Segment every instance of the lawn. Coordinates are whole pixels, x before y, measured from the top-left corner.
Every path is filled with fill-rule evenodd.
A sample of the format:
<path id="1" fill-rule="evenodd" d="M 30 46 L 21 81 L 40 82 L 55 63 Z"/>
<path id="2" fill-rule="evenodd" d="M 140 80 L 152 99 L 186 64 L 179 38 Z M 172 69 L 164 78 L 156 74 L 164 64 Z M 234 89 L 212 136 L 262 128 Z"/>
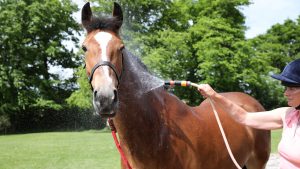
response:
<path id="1" fill-rule="evenodd" d="M 119 169 L 120 167 L 119 156 L 110 133 L 95 131 L 87 131 L 83 132 L 57 132 L 45 133 L 25 134 L 2 136 L 0 136 L 0 169 Z"/>
<path id="2" fill-rule="evenodd" d="M 281 138 L 281 136 L 282 130 L 274 130 L 273 132 L 272 130 L 271 137 L 272 138 L 271 145 L 271 149 L 272 153 L 277 153 L 277 150 L 279 142 Z"/>
<path id="3" fill-rule="evenodd" d="M 120 164 L 119 155 L 115 147 L 112 136 L 109 132 L 93 131 L 85 131 L 83 132 L 55 132 L 45 133 L 23 134 L 0 136 L 0 169 L 120 169 Z M 281 136 L 281 130 L 272 132 L 272 152 L 277 152 L 277 145 Z"/>

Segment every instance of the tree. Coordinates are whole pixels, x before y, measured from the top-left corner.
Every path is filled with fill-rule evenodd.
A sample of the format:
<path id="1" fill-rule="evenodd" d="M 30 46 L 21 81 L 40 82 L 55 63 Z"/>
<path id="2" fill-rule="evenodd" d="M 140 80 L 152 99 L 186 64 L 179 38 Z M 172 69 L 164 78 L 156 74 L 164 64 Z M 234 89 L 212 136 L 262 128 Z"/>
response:
<path id="1" fill-rule="evenodd" d="M 185 22 L 177 25 L 183 25 L 182 29 L 175 28 L 159 31 L 158 36 L 154 36 L 148 41 L 147 47 L 145 61 L 151 64 L 154 69 L 159 71 L 166 78 L 185 80 L 189 80 L 198 83 L 209 83 L 215 88 L 220 91 L 241 91 L 239 73 L 240 58 L 237 56 L 238 46 L 244 39 L 244 18 L 237 8 L 241 5 L 247 5 L 249 1 L 232 1 L 228 2 L 215 0 L 216 1 L 193 1 L 189 2 L 184 5 L 173 5 L 177 8 L 184 7 L 190 10 L 184 10 L 178 9 L 176 10 L 185 12 L 176 16 L 189 17 L 183 20 L 188 20 L 188 27 L 185 26 Z M 185 99 L 191 104 L 198 104 L 199 98 L 198 93 L 184 89 L 176 89 L 176 94 L 181 98 Z M 159 63 L 167 63 L 169 64 L 161 66 Z M 184 13 L 189 12 L 189 14 Z M 163 24 L 168 25 L 168 23 Z"/>
<path id="2" fill-rule="evenodd" d="M 91 87 L 89 83 L 88 82 L 88 78 L 86 74 L 86 72 L 82 67 L 78 67 L 77 70 L 76 74 L 77 76 L 77 82 L 80 87 L 79 89 L 73 92 L 69 98 L 67 98 L 67 100 L 68 104 L 72 106 L 77 107 L 84 109 L 90 109 L 92 106 L 92 96 Z"/>
<path id="3" fill-rule="evenodd" d="M 268 30 L 266 34 L 261 35 L 249 40 L 250 45 L 253 49 L 255 58 L 268 63 L 268 64 L 261 69 L 260 70 L 264 69 L 264 74 L 268 76 L 274 73 L 280 73 L 287 64 L 287 63 L 300 57 L 300 23 L 300 16 L 298 19 L 294 21 L 288 19 L 282 24 L 275 24 Z M 268 77 L 265 81 L 268 84 L 259 86 L 260 88 L 256 93 L 256 97 L 260 99 L 265 104 L 267 108 L 272 108 L 280 106 L 285 106 L 286 102 L 283 96 L 283 87 L 281 87 L 277 81 L 272 79 Z M 265 65 L 267 64 L 259 64 L 261 65 Z"/>
<path id="4" fill-rule="evenodd" d="M 64 41 L 69 41 L 78 42 L 74 35 L 79 31 L 79 26 L 72 17 L 72 13 L 78 8 L 68 0 L 61 1 L 57 0 L 1 0 L 0 5 L 0 74 L 0 116 L 10 112 L 15 114 L 25 112 L 32 107 L 41 107 L 46 106 L 54 109 L 61 108 L 60 106 L 73 90 L 72 78 L 65 81 L 61 81 L 58 75 L 49 73 L 50 67 L 58 65 L 64 68 L 72 68 L 77 67 L 76 57 L 73 52 L 66 48 Z"/>
<path id="5" fill-rule="evenodd" d="M 267 60 L 271 61 L 271 66 L 278 68 L 277 72 L 278 71 L 282 71 L 286 64 L 291 61 L 297 58 L 300 58 L 300 37 L 299 39 L 300 33 L 300 16 L 296 21 L 289 20 L 291 19 L 286 20 L 283 24 L 275 24 L 268 30 L 266 34 L 261 35 L 253 39 L 254 43 L 253 47 L 257 50 L 257 54 Z"/>
<path id="6" fill-rule="evenodd" d="M 139 1 L 121 0 L 120 3 L 124 12 L 125 25 L 123 27 L 122 36 L 125 42 L 126 47 L 136 54 L 159 76 L 164 79 L 189 80 L 198 83 L 209 83 L 218 91 L 224 92 L 231 91 L 241 91 L 250 94 L 260 101 L 268 109 L 284 103 L 281 92 L 282 88 L 277 82 L 270 78 L 270 74 L 277 72 L 285 66 L 287 62 L 295 58 L 299 57 L 299 24 L 292 21 L 288 21 L 282 25 L 276 25 L 269 30 L 267 34 L 248 40 L 245 39 L 245 18 L 239 8 L 250 4 L 249 0 L 234 0 L 230 1 L 218 0 L 157 0 L 153 1 L 147 0 Z M 180 88 L 176 88 L 174 91 L 176 95 L 193 105 L 197 104 L 201 99 L 196 91 Z M 112 1 L 94 0 L 93 2 L 101 4 L 94 9 L 100 12 L 111 13 Z"/>

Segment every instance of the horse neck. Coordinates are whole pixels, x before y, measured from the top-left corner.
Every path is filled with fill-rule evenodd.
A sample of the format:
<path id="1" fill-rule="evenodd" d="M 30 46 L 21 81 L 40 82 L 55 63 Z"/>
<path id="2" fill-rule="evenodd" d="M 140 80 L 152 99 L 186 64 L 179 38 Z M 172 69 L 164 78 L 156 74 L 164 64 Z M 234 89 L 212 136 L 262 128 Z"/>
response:
<path id="1" fill-rule="evenodd" d="M 120 85 L 120 92 L 121 96 L 125 95 L 134 99 L 138 99 L 145 98 L 149 94 L 153 93 L 156 89 L 161 88 L 162 88 L 163 82 L 163 81 L 149 72 L 146 67 L 141 61 L 141 60 L 126 50 L 123 53 L 123 66 L 124 70 Z"/>
<path id="2" fill-rule="evenodd" d="M 131 54 L 126 50 L 123 56 L 124 62 L 123 61 L 124 70 L 121 81 L 119 89 L 119 108 L 116 119 L 122 129 L 123 127 L 125 131 L 135 128 L 139 128 L 139 130 L 156 130 L 156 127 L 149 128 L 149 126 L 160 126 L 161 125 L 160 114 L 163 110 L 163 99 L 166 93 L 161 87 L 161 80 L 150 74 L 145 67 L 140 61 L 140 60 Z M 151 82 L 151 80 L 155 80 L 155 82 Z"/>

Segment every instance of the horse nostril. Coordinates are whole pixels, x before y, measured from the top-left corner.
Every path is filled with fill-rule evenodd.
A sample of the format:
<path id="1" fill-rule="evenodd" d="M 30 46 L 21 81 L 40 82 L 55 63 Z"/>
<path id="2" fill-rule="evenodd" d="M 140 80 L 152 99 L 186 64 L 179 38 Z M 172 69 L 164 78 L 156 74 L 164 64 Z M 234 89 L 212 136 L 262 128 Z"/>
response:
<path id="1" fill-rule="evenodd" d="M 94 90 L 94 98 L 96 98 L 97 94 L 97 90 Z"/>
<path id="2" fill-rule="evenodd" d="M 118 98 L 118 95 L 117 90 L 113 90 L 114 95 L 113 98 L 113 102 L 117 102 Z"/>

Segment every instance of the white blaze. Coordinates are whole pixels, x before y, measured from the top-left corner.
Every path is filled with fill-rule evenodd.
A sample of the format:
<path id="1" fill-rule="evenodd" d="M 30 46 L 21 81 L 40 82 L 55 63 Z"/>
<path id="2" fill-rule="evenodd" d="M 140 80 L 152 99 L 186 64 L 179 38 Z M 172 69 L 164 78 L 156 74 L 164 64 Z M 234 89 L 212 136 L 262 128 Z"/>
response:
<path id="1" fill-rule="evenodd" d="M 101 49 L 101 57 L 102 61 L 106 61 L 110 62 L 111 61 L 107 58 L 109 58 L 107 54 L 107 48 L 108 44 L 112 38 L 112 35 L 110 33 L 104 32 L 101 32 L 97 33 L 94 37 L 99 44 Z M 103 66 L 101 67 L 104 71 L 104 73 L 108 78 L 112 83 L 112 79 L 109 76 L 109 67 L 107 66 Z"/>

